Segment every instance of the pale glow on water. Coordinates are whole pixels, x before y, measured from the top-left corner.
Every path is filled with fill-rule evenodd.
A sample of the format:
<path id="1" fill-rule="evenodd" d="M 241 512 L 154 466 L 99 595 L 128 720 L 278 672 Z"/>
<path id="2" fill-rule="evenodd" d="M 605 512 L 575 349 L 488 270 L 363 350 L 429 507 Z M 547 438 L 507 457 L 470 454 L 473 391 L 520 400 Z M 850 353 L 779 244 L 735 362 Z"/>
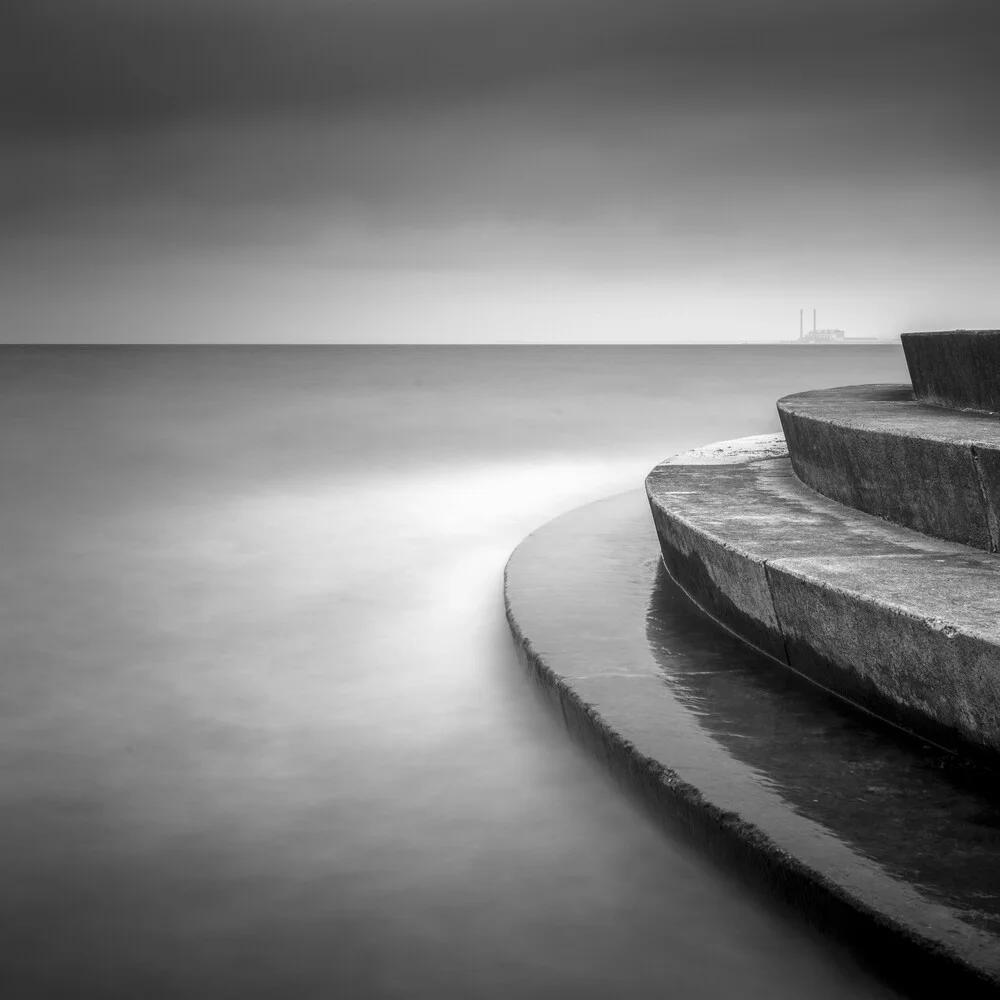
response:
<path id="1" fill-rule="evenodd" d="M 395 355 L 115 355 L 30 357 L 5 398 L 29 423 L 5 422 L 2 445 L 20 475 L 5 482 L 0 624 L 5 639 L 0 851 L 0 922 L 24 996 L 73 996 L 83 980 L 98 995 L 446 997 L 730 995 L 779 997 L 880 995 L 850 963 L 769 910 L 650 823 L 569 740 L 558 721 L 538 704 L 517 663 L 503 613 L 501 572 L 510 550 L 528 531 L 582 502 L 634 487 L 664 451 L 698 443 L 698 423 L 669 430 L 670 397 L 645 399 L 665 428 L 644 441 L 631 417 L 635 395 L 662 381 L 690 401 L 711 385 L 745 376 L 747 359 L 725 365 L 621 356 L 518 360 L 518 356 L 420 355 L 401 365 Z M 559 446 L 562 409 L 598 412 L 605 437 L 572 451 Z M 424 432 L 468 391 L 481 402 L 473 435 Z M 402 408 L 399 399 L 436 372 L 453 383 L 449 395 L 423 388 Z M 79 375 L 76 391 L 45 395 L 55 370 Z M 343 383 L 384 381 L 344 403 Z M 723 408 L 726 420 L 742 421 L 738 392 Z M 874 362 L 887 371 L 900 362 L 888 354 Z M 601 390 L 615 380 L 633 392 Z"/>

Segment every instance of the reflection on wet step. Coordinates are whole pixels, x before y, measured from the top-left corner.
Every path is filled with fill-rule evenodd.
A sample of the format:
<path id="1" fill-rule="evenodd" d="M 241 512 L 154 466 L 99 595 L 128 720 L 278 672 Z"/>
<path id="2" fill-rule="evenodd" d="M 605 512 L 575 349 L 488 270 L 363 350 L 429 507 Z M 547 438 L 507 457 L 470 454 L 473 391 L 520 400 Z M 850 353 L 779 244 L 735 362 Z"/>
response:
<path id="1" fill-rule="evenodd" d="M 749 647 L 717 625 L 688 599 L 661 566 L 656 575 L 645 624 L 650 648 L 674 696 L 695 714 L 701 726 L 804 816 L 823 824 L 865 855 L 960 912 L 970 923 L 1000 931 L 1000 799 L 994 774 L 875 720 Z"/>
<path id="2" fill-rule="evenodd" d="M 680 830 L 726 864 L 735 862 L 745 875 L 851 946 L 907 992 L 925 995 L 930 978 L 945 974 L 968 995 L 994 995 L 1000 980 L 1000 869 L 995 775 L 869 716 L 746 645 L 702 612 L 668 576 L 661 563 L 646 497 L 637 491 L 578 508 L 525 539 L 507 564 L 506 592 L 511 625 L 523 657 L 570 729 L 646 802 L 666 826 Z"/>

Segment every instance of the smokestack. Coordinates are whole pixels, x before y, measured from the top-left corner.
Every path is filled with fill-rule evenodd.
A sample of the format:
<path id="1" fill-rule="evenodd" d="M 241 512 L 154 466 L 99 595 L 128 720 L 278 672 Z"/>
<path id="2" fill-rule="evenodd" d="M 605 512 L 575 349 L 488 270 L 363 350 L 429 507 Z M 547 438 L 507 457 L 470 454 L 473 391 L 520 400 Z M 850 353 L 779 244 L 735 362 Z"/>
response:
<path id="1" fill-rule="evenodd" d="M 813 330 L 816 330 L 817 328 L 816 309 L 814 309 L 813 312 Z"/>
<path id="2" fill-rule="evenodd" d="M 800 329 L 799 340 L 803 339 L 804 334 L 803 327 L 803 316 L 804 310 L 800 308 Z"/>

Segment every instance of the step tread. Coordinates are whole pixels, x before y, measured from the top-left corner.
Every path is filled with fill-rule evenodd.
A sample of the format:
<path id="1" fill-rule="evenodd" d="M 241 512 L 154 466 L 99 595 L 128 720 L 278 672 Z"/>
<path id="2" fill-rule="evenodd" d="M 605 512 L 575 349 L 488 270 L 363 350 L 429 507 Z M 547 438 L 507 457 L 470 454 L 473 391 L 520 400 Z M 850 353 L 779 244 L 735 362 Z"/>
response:
<path id="1" fill-rule="evenodd" d="M 976 411 L 950 409 L 925 404 L 914 397 L 912 387 L 905 384 L 868 384 L 835 387 L 790 394 L 778 400 L 778 408 L 804 416 L 862 430 L 877 430 L 904 438 L 926 440 L 959 446 L 977 445 L 988 448 L 1000 448 L 1000 415 Z"/>

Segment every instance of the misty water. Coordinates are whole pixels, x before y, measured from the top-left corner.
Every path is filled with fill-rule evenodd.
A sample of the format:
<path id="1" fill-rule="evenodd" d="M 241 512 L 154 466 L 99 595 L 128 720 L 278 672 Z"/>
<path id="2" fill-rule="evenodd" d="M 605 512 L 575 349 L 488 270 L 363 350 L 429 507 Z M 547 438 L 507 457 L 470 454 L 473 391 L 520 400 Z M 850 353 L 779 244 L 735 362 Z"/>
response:
<path id="1" fill-rule="evenodd" d="M 6 349 L 0 352 L 0 627 L 4 697 L 0 705 L 0 931 L 8 996 L 195 997 L 874 997 L 888 994 L 848 959 L 656 826 L 570 739 L 534 695 L 517 661 L 503 615 L 502 570 L 523 535 L 579 503 L 638 486 L 656 460 L 699 443 L 777 429 L 774 398 L 811 387 L 907 379 L 899 347 L 685 347 L 658 348 L 154 348 Z"/>

